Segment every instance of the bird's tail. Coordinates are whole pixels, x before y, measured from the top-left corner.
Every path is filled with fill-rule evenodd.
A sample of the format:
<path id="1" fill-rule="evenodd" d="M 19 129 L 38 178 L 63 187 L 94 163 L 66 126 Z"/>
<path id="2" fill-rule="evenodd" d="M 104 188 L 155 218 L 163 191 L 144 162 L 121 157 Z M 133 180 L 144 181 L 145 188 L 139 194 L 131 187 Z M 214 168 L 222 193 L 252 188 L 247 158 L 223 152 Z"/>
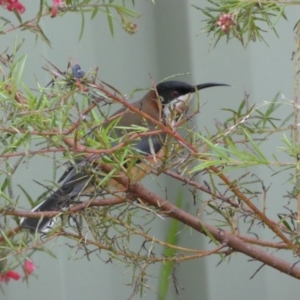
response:
<path id="1" fill-rule="evenodd" d="M 62 189 L 58 189 L 44 201 L 32 209 L 31 212 L 37 212 L 56 211 L 60 211 L 68 208 L 72 199 L 68 195 L 67 197 Z M 21 220 L 20 225 L 23 228 L 29 229 L 32 234 L 36 231 L 45 233 L 51 230 L 55 222 L 55 217 L 51 218 L 42 216 L 38 218 L 30 217 L 26 217 Z"/>
<path id="2" fill-rule="evenodd" d="M 74 200 L 85 192 L 91 187 L 92 177 L 87 173 L 82 171 L 80 172 L 77 170 L 79 169 L 71 168 L 66 171 L 59 181 L 59 182 L 64 181 L 60 188 L 53 193 L 44 201 L 35 207 L 30 211 L 34 212 L 61 211 L 68 209 Z M 29 229 L 32 234 L 37 231 L 46 233 L 51 230 L 51 229 L 55 223 L 55 218 L 45 217 L 43 216 L 39 218 L 27 217 L 23 218 L 20 223 L 21 228 Z M 80 167 L 84 166 L 85 162 L 81 162 L 79 165 Z"/>

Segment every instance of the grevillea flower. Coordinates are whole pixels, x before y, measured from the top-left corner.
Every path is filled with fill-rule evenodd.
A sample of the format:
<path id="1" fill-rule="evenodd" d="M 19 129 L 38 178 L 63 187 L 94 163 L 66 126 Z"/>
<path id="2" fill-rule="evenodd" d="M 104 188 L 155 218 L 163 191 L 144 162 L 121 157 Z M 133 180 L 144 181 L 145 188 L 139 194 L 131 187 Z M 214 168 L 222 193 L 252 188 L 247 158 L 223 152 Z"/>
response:
<path id="1" fill-rule="evenodd" d="M 24 13 L 25 11 L 25 7 L 23 6 L 24 5 L 18 2 L 16 2 L 14 3 L 8 4 L 6 8 L 10 11 L 15 10 L 20 14 Z"/>
<path id="2" fill-rule="evenodd" d="M 236 25 L 234 19 L 235 19 L 235 15 L 233 14 L 221 14 L 219 17 L 219 18 L 216 23 L 216 25 L 220 26 L 222 31 L 225 33 L 232 27 Z"/>
<path id="3" fill-rule="evenodd" d="M 21 276 L 18 272 L 11 270 L 10 270 L 3 274 L 0 274 L 0 282 L 6 282 L 6 283 L 10 281 L 10 279 L 17 280 L 18 280 L 22 277 Z"/>
<path id="4" fill-rule="evenodd" d="M 51 13 L 52 17 L 55 17 L 57 13 L 57 7 L 62 7 L 63 5 L 63 0 L 53 0 L 52 6 L 52 10 Z"/>
<path id="5" fill-rule="evenodd" d="M 8 11 L 12 11 L 14 10 L 18 12 L 20 14 L 24 13 L 25 9 L 24 5 L 16 0 L 0 0 L 0 5 L 3 5 Z"/>
<path id="6" fill-rule="evenodd" d="M 35 266 L 33 262 L 27 259 L 24 264 L 24 270 L 26 275 L 29 275 L 33 273 L 36 267 Z"/>

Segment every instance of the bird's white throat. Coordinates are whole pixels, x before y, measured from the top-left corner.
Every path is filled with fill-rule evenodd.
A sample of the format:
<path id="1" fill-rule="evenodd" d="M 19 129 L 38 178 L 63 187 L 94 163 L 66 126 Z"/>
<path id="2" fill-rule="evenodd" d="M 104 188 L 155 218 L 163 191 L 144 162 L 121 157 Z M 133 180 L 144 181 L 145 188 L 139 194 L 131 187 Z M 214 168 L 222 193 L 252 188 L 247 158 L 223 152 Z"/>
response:
<path id="1" fill-rule="evenodd" d="M 170 120 L 170 121 L 177 117 L 181 114 L 186 112 L 187 109 L 189 104 L 194 98 L 195 93 L 187 93 L 189 94 L 182 95 L 177 98 L 176 98 L 171 101 L 166 105 L 165 106 L 163 111 L 164 115 L 165 118 Z"/>

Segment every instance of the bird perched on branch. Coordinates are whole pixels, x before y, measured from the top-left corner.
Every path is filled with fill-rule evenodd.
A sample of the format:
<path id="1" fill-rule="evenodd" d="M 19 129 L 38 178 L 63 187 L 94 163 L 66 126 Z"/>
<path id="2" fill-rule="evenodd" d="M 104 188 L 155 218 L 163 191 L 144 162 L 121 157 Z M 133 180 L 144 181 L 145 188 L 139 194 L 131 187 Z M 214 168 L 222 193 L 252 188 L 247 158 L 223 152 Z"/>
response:
<path id="1" fill-rule="evenodd" d="M 138 109 L 139 113 L 130 111 L 124 106 L 112 116 L 120 116 L 116 121 L 111 118 L 113 123 L 104 126 L 110 129 L 110 135 L 116 138 L 121 138 L 134 131 L 137 126 L 145 127 L 151 131 L 159 129 L 159 126 L 143 116 L 145 114 L 163 124 L 175 111 L 175 119 L 186 112 L 192 99 L 197 91 L 206 88 L 220 86 L 228 86 L 227 84 L 211 83 L 200 84 L 195 86 L 179 81 L 167 81 L 158 84 L 155 89 L 151 89 L 142 99 L 133 103 L 132 106 Z M 67 209 L 75 201 L 84 195 L 97 195 L 101 194 L 102 189 L 99 185 L 99 175 L 97 175 L 98 180 L 95 180 L 95 172 L 91 171 L 90 165 L 96 160 L 94 159 L 83 159 L 70 167 L 65 173 L 59 181 L 60 187 L 54 192 L 44 201 L 34 208 L 32 212 L 55 211 L 62 211 Z M 135 166 L 130 168 L 129 172 L 132 176 L 131 180 L 138 181 L 151 172 L 151 163 L 142 163 L 148 159 L 152 159 L 152 163 L 157 162 L 158 158 L 163 154 L 163 150 L 167 135 L 166 133 L 162 132 L 154 135 L 142 135 L 130 143 L 130 148 L 141 155 L 146 159 L 140 158 L 135 160 Z M 21 227 L 29 229 L 33 234 L 35 231 L 42 232 L 48 232 L 53 222 L 51 218 L 46 217 L 36 218 L 27 217 L 21 220 Z M 116 181 L 111 180 L 104 184 L 108 187 L 112 184 L 116 186 Z M 123 167 L 129 167 L 125 163 Z"/>

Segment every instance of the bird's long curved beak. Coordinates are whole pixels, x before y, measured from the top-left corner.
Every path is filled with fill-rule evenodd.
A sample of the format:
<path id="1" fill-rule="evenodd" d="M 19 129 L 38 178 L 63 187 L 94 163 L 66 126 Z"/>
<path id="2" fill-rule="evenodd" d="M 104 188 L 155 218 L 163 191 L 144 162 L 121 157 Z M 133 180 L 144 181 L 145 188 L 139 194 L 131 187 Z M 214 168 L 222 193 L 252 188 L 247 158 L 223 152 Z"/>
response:
<path id="1" fill-rule="evenodd" d="M 196 86 L 197 90 L 199 90 L 211 87 L 222 86 L 229 86 L 231 85 L 220 83 L 203 83 L 205 84 L 200 84 Z"/>
<path id="2" fill-rule="evenodd" d="M 179 115 L 187 111 L 189 107 L 189 104 L 193 99 L 195 95 L 195 92 L 194 93 L 190 93 L 185 95 L 183 95 L 175 99 L 168 105 L 174 108 L 174 104 L 175 104 L 175 108 L 177 112 L 176 115 Z M 231 85 L 220 83 L 202 83 L 204 84 L 200 84 L 195 87 L 195 91 L 198 90 L 199 90 L 211 87 L 222 86 L 229 86 Z M 166 108 L 170 110 L 170 107 Z"/>

